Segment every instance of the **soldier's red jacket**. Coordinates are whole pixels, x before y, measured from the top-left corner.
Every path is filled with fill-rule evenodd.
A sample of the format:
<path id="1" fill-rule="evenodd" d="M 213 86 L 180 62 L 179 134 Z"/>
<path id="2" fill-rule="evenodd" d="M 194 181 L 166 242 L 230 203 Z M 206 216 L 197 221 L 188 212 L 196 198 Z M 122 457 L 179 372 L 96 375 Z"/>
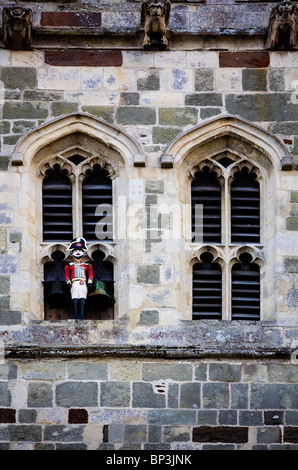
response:
<path id="1" fill-rule="evenodd" d="M 76 262 L 70 263 L 71 264 L 65 266 L 65 281 L 71 281 L 80 280 L 87 281 L 88 279 L 93 280 L 93 269 L 91 264 L 86 264 L 82 262 L 78 261 L 74 261 Z"/>

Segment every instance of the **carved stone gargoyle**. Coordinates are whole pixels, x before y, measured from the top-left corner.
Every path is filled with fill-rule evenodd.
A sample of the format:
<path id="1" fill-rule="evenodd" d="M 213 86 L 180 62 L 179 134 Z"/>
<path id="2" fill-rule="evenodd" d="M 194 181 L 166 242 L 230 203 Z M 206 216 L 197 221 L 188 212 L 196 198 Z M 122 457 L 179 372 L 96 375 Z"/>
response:
<path id="1" fill-rule="evenodd" d="M 270 16 L 266 44 L 266 49 L 273 50 L 275 49 L 290 50 L 294 48 L 297 40 L 298 22 L 298 6 L 289 0 L 284 0 L 275 7 L 273 9 Z"/>
<path id="2" fill-rule="evenodd" d="M 161 50 L 168 48 L 168 40 L 166 36 L 167 31 L 167 27 L 169 23 L 171 8 L 171 2 L 168 0 L 147 0 L 142 3 L 141 18 L 141 23 L 144 28 L 144 38 L 143 45 L 144 49 L 156 48 Z"/>
<path id="3" fill-rule="evenodd" d="M 32 30 L 33 16 L 31 8 L 26 8 L 22 6 L 18 3 L 16 3 L 9 7 L 4 7 L 2 13 L 3 42 L 4 47 L 8 49 L 19 50 L 26 49 L 30 48 L 31 44 L 32 36 Z"/>

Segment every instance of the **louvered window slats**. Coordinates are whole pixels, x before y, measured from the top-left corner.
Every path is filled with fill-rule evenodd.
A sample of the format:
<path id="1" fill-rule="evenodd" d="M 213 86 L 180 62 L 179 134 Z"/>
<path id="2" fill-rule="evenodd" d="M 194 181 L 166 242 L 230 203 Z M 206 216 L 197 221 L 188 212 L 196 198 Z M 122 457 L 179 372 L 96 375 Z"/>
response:
<path id="1" fill-rule="evenodd" d="M 231 243 L 260 243 L 260 194 L 259 183 L 255 179 L 256 175 L 252 174 L 247 174 L 243 171 L 237 175 L 231 186 Z"/>
<path id="2" fill-rule="evenodd" d="M 85 179 L 83 183 L 82 192 L 83 222 L 83 235 L 88 241 L 97 240 L 96 229 L 105 235 L 106 240 L 113 240 L 113 228 L 111 219 L 112 215 L 112 181 L 106 176 L 106 172 L 96 169 L 93 174 Z M 110 207 L 109 211 L 104 211 L 96 213 L 97 207 L 100 205 L 107 205 Z"/>
<path id="3" fill-rule="evenodd" d="M 197 172 L 195 176 L 196 179 L 192 182 L 192 229 L 193 233 L 201 233 L 202 228 L 195 219 L 195 204 L 203 204 L 203 243 L 221 243 L 221 189 L 217 180 L 216 176 L 205 172 Z"/>
<path id="4" fill-rule="evenodd" d="M 72 222 L 72 190 L 71 183 L 59 170 L 49 172 L 48 176 L 43 181 L 43 194 L 42 198 L 43 214 L 43 241 L 66 241 L 71 240 L 73 235 Z"/>
<path id="5" fill-rule="evenodd" d="M 193 319 L 221 319 L 222 313 L 222 278 L 221 269 L 219 265 L 215 263 L 196 263 L 193 269 Z"/>
<path id="6" fill-rule="evenodd" d="M 260 274 L 258 265 L 254 264 L 249 265 L 238 264 L 233 267 L 232 274 L 232 320 L 260 320 Z"/>

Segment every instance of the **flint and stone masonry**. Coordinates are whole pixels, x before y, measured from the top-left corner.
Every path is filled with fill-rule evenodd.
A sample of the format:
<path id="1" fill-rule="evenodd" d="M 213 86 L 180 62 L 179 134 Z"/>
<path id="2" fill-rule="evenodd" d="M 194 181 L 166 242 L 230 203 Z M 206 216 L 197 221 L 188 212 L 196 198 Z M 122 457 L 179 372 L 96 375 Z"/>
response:
<path id="1" fill-rule="evenodd" d="M 27 50 L 9 50 L 0 43 L 0 417 L 0 450 L 196 450 L 225 449 L 229 450 L 298 449 L 298 284 L 297 246 L 298 238 L 298 50 L 265 50 L 265 42 L 270 12 L 277 2 L 232 1 L 173 1 L 168 32 L 168 50 L 144 50 L 140 15 L 141 1 L 72 2 L 60 4 L 53 2 L 25 2 L 33 12 L 33 46 Z M 191 266 L 200 255 L 201 246 L 185 243 L 183 237 L 173 236 L 173 228 L 187 225 L 187 214 L 180 209 L 187 206 L 192 166 L 206 155 L 218 158 L 222 152 L 262 163 L 262 181 L 268 186 L 267 198 L 261 199 L 262 214 L 269 214 L 265 243 L 253 248 L 261 252 L 261 321 L 232 321 L 224 311 L 224 320 L 192 320 Z M 43 244 L 41 232 L 40 185 L 42 172 L 53 158 L 66 158 L 71 148 L 84 156 L 94 154 L 108 160 L 113 172 L 113 188 L 117 206 L 129 208 L 129 218 L 120 210 L 116 221 L 123 230 L 112 244 L 101 243 L 106 258 L 114 264 L 115 319 L 44 321 L 43 267 L 57 247 L 65 253 L 66 243 Z M 221 251 L 221 262 L 228 265 L 227 254 L 238 248 L 227 244 Z M 131 235 L 138 221 L 137 238 Z"/>

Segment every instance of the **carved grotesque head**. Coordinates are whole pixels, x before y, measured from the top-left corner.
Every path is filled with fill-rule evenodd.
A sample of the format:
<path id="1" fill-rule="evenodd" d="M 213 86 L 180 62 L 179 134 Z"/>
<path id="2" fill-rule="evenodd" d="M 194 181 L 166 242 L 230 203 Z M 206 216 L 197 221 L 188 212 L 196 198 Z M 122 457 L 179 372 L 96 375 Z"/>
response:
<path id="1" fill-rule="evenodd" d="M 165 6 L 163 2 L 154 2 L 154 1 L 149 3 L 148 8 L 151 16 L 159 17 L 163 15 L 165 11 Z"/>
<path id="2" fill-rule="evenodd" d="M 16 5 L 11 8 L 11 13 L 14 18 L 21 18 L 23 16 L 24 10 L 22 6 Z"/>
<path id="3" fill-rule="evenodd" d="M 294 6 L 292 2 L 293 1 L 287 0 L 283 0 L 278 6 L 279 12 L 282 13 L 290 12 L 293 8 Z"/>

